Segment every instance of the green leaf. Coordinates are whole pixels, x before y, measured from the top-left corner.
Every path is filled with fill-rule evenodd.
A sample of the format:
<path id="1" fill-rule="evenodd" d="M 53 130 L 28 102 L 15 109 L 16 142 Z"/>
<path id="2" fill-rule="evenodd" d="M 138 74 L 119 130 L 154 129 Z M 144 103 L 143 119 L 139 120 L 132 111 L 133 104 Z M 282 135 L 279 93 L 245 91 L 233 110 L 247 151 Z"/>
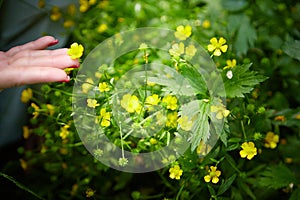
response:
<path id="1" fill-rule="evenodd" d="M 251 189 L 247 184 L 242 181 L 239 181 L 238 184 L 241 189 L 250 197 L 254 200 L 256 199 L 256 197 Z"/>
<path id="2" fill-rule="evenodd" d="M 248 7 L 248 1 L 244 0 L 225 0 L 221 1 L 221 3 L 224 9 L 228 10 L 229 11 L 238 11 L 244 9 L 247 5 Z"/>
<path id="3" fill-rule="evenodd" d="M 265 171 L 262 172 L 260 178 L 258 178 L 258 182 L 261 186 L 273 189 L 279 189 L 285 187 L 286 187 L 291 183 L 295 183 L 296 181 L 294 173 L 287 167 L 283 164 L 278 164 L 280 165 L 276 165 L 268 167 Z"/>
<path id="4" fill-rule="evenodd" d="M 300 61 L 300 41 L 298 40 L 294 40 L 296 41 L 286 41 L 283 46 L 283 51 L 288 55 L 291 57 L 296 59 Z"/>
<path id="5" fill-rule="evenodd" d="M 253 46 L 256 39 L 257 39 L 257 35 L 255 30 L 251 25 L 249 17 L 244 14 L 235 14 L 230 16 L 229 15 L 228 24 L 228 28 L 232 35 L 236 35 L 236 39 L 234 43 L 234 46 L 238 54 L 243 54 L 247 53 L 248 49 Z"/>
<path id="6" fill-rule="evenodd" d="M 191 144 L 191 150 L 194 151 L 198 146 L 201 140 L 205 143 L 208 139 L 210 135 L 209 116 L 208 114 L 210 109 L 210 104 L 206 102 L 197 100 L 189 103 L 188 106 L 183 106 L 182 110 L 186 110 L 188 109 L 184 109 L 188 107 L 190 111 L 194 110 L 190 108 L 199 108 L 197 109 L 196 109 L 197 113 L 197 117 L 191 130 L 192 135 L 190 139 L 189 140 Z M 187 114 L 191 114 L 190 117 L 193 114 L 189 113 Z M 193 105 L 194 106 L 189 106 L 189 105 Z M 186 111 L 185 112 L 182 113 L 186 113 Z"/>
<path id="7" fill-rule="evenodd" d="M 254 88 L 257 85 L 267 79 L 267 78 L 261 75 L 254 71 L 250 71 L 249 69 L 252 64 L 245 64 L 247 65 L 237 66 L 232 69 L 233 76 L 231 80 L 226 77 L 224 77 L 225 83 L 224 83 L 226 94 L 226 96 L 230 98 L 239 97 L 244 97 L 244 94 L 251 92 Z"/>
<path id="8" fill-rule="evenodd" d="M 233 175 L 226 180 L 219 188 L 218 193 L 217 191 L 217 195 L 220 195 L 227 191 L 232 184 L 236 178 L 237 175 L 235 174 Z"/>
<path id="9" fill-rule="evenodd" d="M 300 188 L 299 188 L 295 190 L 294 190 L 291 195 L 289 199 L 290 200 L 299 200 L 300 198 Z"/>

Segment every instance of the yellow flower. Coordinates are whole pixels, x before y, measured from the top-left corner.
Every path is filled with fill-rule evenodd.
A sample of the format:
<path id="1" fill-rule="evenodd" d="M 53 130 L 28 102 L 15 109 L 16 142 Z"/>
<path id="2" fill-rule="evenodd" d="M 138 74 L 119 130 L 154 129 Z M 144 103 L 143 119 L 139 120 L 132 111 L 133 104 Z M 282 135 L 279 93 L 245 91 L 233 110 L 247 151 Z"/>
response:
<path id="1" fill-rule="evenodd" d="M 110 126 L 110 122 L 111 114 L 108 112 L 106 112 L 106 108 L 103 108 L 100 110 L 101 126 L 106 127 Z"/>
<path id="2" fill-rule="evenodd" d="M 177 39 L 181 40 L 185 40 L 191 35 L 192 31 L 192 27 L 188 25 L 186 26 L 181 25 L 176 28 L 176 32 L 174 34 Z"/>
<path id="3" fill-rule="evenodd" d="M 251 160 L 256 154 L 257 156 L 257 149 L 254 144 L 253 142 L 245 142 L 241 145 L 242 151 L 241 149 L 240 154 L 241 158 L 243 158 L 247 157 L 247 159 Z"/>
<path id="4" fill-rule="evenodd" d="M 231 112 L 224 107 L 226 106 L 220 105 L 218 106 L 211 106 L 211 112 L 215 112 L 217 113 L 216 116 L 217 119 L 223 119 L 223 118 L 228 116 L 230 113 Z"/>
<path id="5" fill-rule="evenodd" d="M 100 92 L 108 92 L 110 90 L 109 86 L 106 82 L 102 82 L 101 84 L 100 82 L 98 87 Z"/>
<path id="6" fill-rule="evenodd" d="M 77 9 L 75 4 L 71 4 L 69 5 L 68 6 L 67 11 L 70 16 L 74 16 L 76 13 L 76 11 Z"/>
<path id="7" fill-rule="evenodd" d="M 26 161 L 23 159 L 19 159 L 20 163 L 21 166 L 24 171 L 27 170 L 28 166 Z"/>
<path id="8" fill-rule="evenodd" d="M 54 116 L 53 115 L 55 112 L 55 107 L 54 106 L 50 104 L 46 104 L 46 106 L 48 110 L 50 116 Z"/>
<path id="9" fill-rule="evenodd" d="M 191 129 L 193 125 L 193 122 L 191 121 L 189 121 L 188 116 L 183 116 L 181 117 L 177 120 L 179 125 L 180 125 L 181 129 L 182 129 L 186 131 L 192 130 Z"/>
<path id="10" fill-rule="evenodd" d="M 215 184 L 219 182 L 219 176 L 221 175 L 221 171 L 216 169 L 218 168 L 217 167 L 211 166 L 210 167 L 209 171 L 208 169 L 209 174 L 204 177 L 205 182 L 210 182 L 210 181 Z"/>
<path id="11" fill-rule="evenodd" d="M 29 102 L 33 95 L 32 89 L 30 88 L 26 88 L 28 89 L 23 90 L 21 94 L 21 100 L 24 104 L 25 103 Z"/>
<path id="12" fill-rule="evenodd" d="M 60 134 L 59 135 L 63 140 L 66 139 L 70 132 L 69 132 L 68 128 L 70 128 L 70 126 L 68 125 L 63 125 L 65 126 L 61 127 Z"/>
<path id="13" fill-rule="evenodd" d="M 191 58 L 196 54 L 197 50 L 194 45 L 189 45 L 189 46 L 185 48 L 185 52 L 187 56 Z"/>
<path id="14" fill-rule="evenodd" d="M 276 121 L 279 121 L 284 122 L 286 120 L 285 116 L 281 115 L 277 116 L 273 119 Z"/>
<path id="15" fill-rule="evenodd" d="M 73 26 L 75 25 L 73 24 L 75 24 L 73 20 L 66 20 L 66 22 L 65 20 L 63 24 L 64 28 L 69 28 Z M 73 68 L 72 67 L 72 69 L 73 69 Z"/>
<path id="16" fill-rule="evenodd" d="M 54 21 L 57 21 L 61 18 L 62 14 L 60 11 L 59 7 L 55 6 L 53 6 L 51 12 L 50 19 Z"/>
<path id="17" fill-rule="evenodd" d="M 45 6 L 45 0 L 39 0 L 38 3 L 38 7 L 40 8 L 44 8 Z"/>
<path id="18" fill-rule="evenodd" d="M 206 29 L 210 28 L 211 25 L 209 20 L 204 20 L 202 24 L 202 27 Z"/>
<path id="19" fill-rule="evenodd" d="M 22 127 L 23 131 L 23 135 L 24 139 L 28 139 L 31 133 L 28 127 L 29 126 L 24 126 Z"/>
<path id="20" fill-rule="evenodd" d="M 137 97 L 137 96 L 129 94 L 125 94 L 122 99 L 121 101 L 121 105 L 127 112 L 131 113 L 136 112 L 140 112 L 141 110 L 141 106 L 138 98 Z"/>
<path id="21" fill-rule="evenodd" d="M 34 112 L 32 113 L 34 117 L 32 118 L 34 119 L 38 117 L 39 116 L 39 112 L 40 108 L 34 103 L 31 103 L 31 107 L 35 108 L 34 109 Z"/>
<path id="22" fill-rule="evenodd" d="M 179 168 L 181 167 L 178 165 L 174 165 L 176 166 L 171 167 L 169 170 L 170 175 L 168 176 L 172 179 L 174 179 L 174 178 L 178 180 L 179 180 L 181 175 L 183 174 L 183 170 Z"/>
<path id="23" fill-rule="evenodd" d="M 174 96 L 170 95 L 166 95 L 162 100 L 162 102 L 166 104 L 167 108 L 168 109 L 172 110 L 176 110 L 178 106 L 177 103 L 177 98 Z"/>
<path id="24" fill-rule="evenodd" d="M 264 146 L 267 148 L 271 148 L 272 149 L 276 148 L 277 144 L 279 141 L 279 135 L 275 135 L 273 132 L 268 132 L 265 138 L 265 142 Z"/>
<path id="25" fill-rule="evenodd" d="M 231 69 L 235 67 L 236 65 L 236 59 L 231 59 L 233 60 L 227 60 L 226 63 L 227 65 L 223 68 L 226 69 Z"/>
<path id="26" fill-rule="evenodd" d="M 93 197 L 96 191 L 91 189 L 92 188 L 88 188 L 86 191 L 86 197 L 89 197 L 87 198 L 92 197 Z"/>
<path id="27" fill-rule="evenodd" d="M 169 113 L 167 114 L 167 118 L 166 125 L 167 127 L 176 128 L 177 126 L 178 113 L 176 112 L 171 112 L 173 113 Z"/>
<path id="28" fill-rule="evenodd" d="M 98 104 L 97 100 L 93 99 L 87 99 L 87 106 L 93 108 L 95 108 L 101 104 Z"/>
<path id="29" fill-rule="evenodd" d="M 151 145 L 153 145 L 157 144 L 157 140 L 155 138 L 151 138 L 149 141 Z"/>
<path id="30" fill-rule="evenodd" d="M 82 13 L 87 11 L 88 10 L 90 5 L 89 4 L 88 0 L 80 0 L 79 3 L 80 3 L 80 7 L 79 8 L 80 12 L 82 12 Z"/>
<path id="31" fill-rule="evenodd" d="M 75 43 L 71 44 L 71 45 L 67 52 L 69 56 L 71 56 L 72 59 L 76 59 L 81 57 L 83 55 L 84 47 L 82 45 L 77 43 Z"/>
<path id="32" fill-rule="evenodd" d="M 218 42 L 217 38 L 213 37 L 214 38 L 210 39 L 210 43 L 212 43 L 207 46 L 208 50 L 208 51 L 213 52 L 213 55 L 218 56 L 220 56 L 222 52 L 225 53 L 227 51 L 228 45 L 225 45 L 226 41 L 222 36 L 219 40 Z"/>
<path id="33" fill-rule="evenodd" d="M 97 27 L 97 31 L 98 33 L 102 33 L 106 31 L 108 28 L 107 24 L 102 24 Z"/>
<path id="34" fill-rule="evenodd" d="M 84 93 L 88 93 L 88 91 L 92 88 L 94 83 L 93 79 L 89 78 L 88 78 L 84 81 L 86 82 L 82 84 L 82 92 Z"/>
<path id="35" fill-rule="evenodd" d="M 145 101 L 146 104 L 151 105 L 158 105 L 158 104 L 160 101 L 160 99 L 158 95 L 157 94 L 153 94 L 153 95 L 147 97 Z"/>
<path id="36" fill-rule="evenodd" d="M 97 3 L 97 0 L 89 0 L 89 5 L 93 5 Z"/>
<path id="37" fill-rule="evenodd" d="M 173 44 L 171 49 L 169 51 L 170 55 L 175 57 L 179 57 L 180 55 L 184 53 L 184 45 L 181 41 L 181 43 L 178 44 L 178 43 Z"/>

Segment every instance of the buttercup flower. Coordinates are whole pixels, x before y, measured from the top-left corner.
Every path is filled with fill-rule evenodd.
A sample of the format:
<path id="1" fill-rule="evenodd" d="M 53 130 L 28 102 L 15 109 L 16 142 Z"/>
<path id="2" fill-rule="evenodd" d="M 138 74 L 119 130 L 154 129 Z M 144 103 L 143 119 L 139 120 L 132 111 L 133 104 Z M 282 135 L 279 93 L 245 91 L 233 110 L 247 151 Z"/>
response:
<path id="1" fill-rule="evenodd" d="M 106 127 L 110 126 L 110 122 L 111 114 L 108 112 L 106 112 L 106 108 L 102 108 L 100 111 L 100 117 L 101 121 L 100 125 L 104 127 Z"/>
<path id="2" fill-rule="evenodd" d="M 101 84 L 100 82 L 98 87 L 100 92 L 108 92 L 110 90 L 109 86 L 106 82 L 102 82 Z"/>
<path id="3" fill-rule="evenodd" d="M 240 155 L 242 158 L 246 158 L 246 156 L 248 160 L 251 160 L 256 154 L 257 156 L 257 149 L 254 144 L 253 142 L 244 142 L 241 146 L 242 150 L 240 151 Z"/>
<path id="4" fill-rule="evenodd" d="M 21 100 L 24 104 L 25 103 L 29 102 L 33 95 L 32 89 L 30 88 L 26 88 L 28 89 L 23 90 L 21 94 Z"/>
<path id="5" fill-rule="evenodd" d="M 183 174 L 183 170 L 179 168 L 181 167 L 178 165 L 174 165 L 176 166 L 171 167 L 169 170 L 170 175 L 168 176 L 172 179 L 174 179 L 174 178 L 178 180 L 179 180 L 181 175 Z"/>
<path id="6" fill-rule="evenodd" d="M 82 84 L 82 92 L 84 93 L 88 93 L 88 91 L 92 88 L 94 83 L 93 79 L 89 78 L 88 78 L 84 81 L 86 82 Z"/>
<path id="7" fill-rule="evenodd" d="M 86 197 L 89 197 L 87 198 L 92 197 L 93 197 L 96 191 L 91 189 L 92 188 L 88 188 L 86 191 Z"/>
<path id="8" fill-rule="evenodd" d="M 210 28 L 211 25 L 209 20 L 204 20 L 202 24 L 202 27 L 206 29 Z"/>
<path id="9" fill-rule="evenodd" d="M 107 24 L 102 24 L 98 26 L 97 31 L 98 33 L 102 33 L 106 31 L 108 28 Z"/>
<path id="10" fill-rule="evenodd" d="M 185 130 L 186 131 L 192 130 L 191 129 L 193 125 L 193 122 L 188 119 L 188 116 L 183 116 L 181 117 L 177 120 L 179 125 L 180 125 L 181 129 Z"/>
<path id="11" fill-rule="evenodd" d="M 61 127 L 60 134 L 59 133 L 60 136 L 63 140 L 66 139 L 69 134 L 70 133 L 68 129 L 71 127 L 68 125 L 63 125 L 65 126 Z"/>
<path id="12" fill-rule="evenodd" d="M 277 147 L 277 143 L 279 142 L 279 135 L 277 135 L 272 132 L 268 132 L 266 135 L 265 140 L 265 144 L 263 145 L 267 148 L 269 148 L 273 149 Z"/>
<path id="13" fill-rule="evenodd" d="M 22 127 L 23 131 L 23 137 L 24 139 L 28 139 L 31 133 L 28 127 L 29 126 L 24 126 Z"/>
<path id="14" fill-rule="evenodd" d="M 69 56 L 71 56 L 72 59 L 76 59 L 81 57 L 83 54 L 84 48 L 81 44 L 75 43 L 71 44 L 71 47 L 69 48 L 67 52 Z"/>
<path id="15" fill-rule="evenodd" d="M 97 100 L 93 99 L 87 99 L 87 106 L 93 108 L 94 108 L 100 105 L 101 104 L 98 104 Z"/>
<path id="16" fill-rule="evenodd" d="M 35 108 L 34 109 L 34 112 L 32 113 L 34 117 L 32 118 L 34 119 L 38 117 L 39 115 L 39 109 L 40 111 L 39 105 L 38 107 L 35 103 L 31 103 L 31 107 Z"/>
<path id="17" fill-rule="evenodd" d="M 153 95 L 147 97 L 145 101 L 146 104 L 151 105 L 158 105 L 158 104 L 160 101 L 160 99 L 158 95 L 157 94 L 153 94 Z"/>
<path id="18" fill-rule="evenodd" d="M 226 63 L 227 65 L 222 69 L 231 69 L 235 67 L 236 65 L 236 59 L 231 59 L 233 60 L 227 60 Z"/>
<path id="19" fill-rule="evenodd" d="M 177 39 L 181 40 L 185 40 L 191 35 L 192 31 L 192 27 L 188 25 L 186 26 L 181 25 L 176 28 L 176 32 L 174 34 Z"/>
<path id="20" fill-rule="evenodd" d="M 46 106 L 48 110 L 50 117 L 51 115 L 52 117 L 55 112 L 55 107 L 53 105 L 49 104 L 46 105 Z"/>
<path id="21" fill-rule="evenodd" d="M 222 37 L 221 37 L 218 42 L 217 38 L 213 37 L 210 41 L 211 45 L 210 43 L 207 47 L 208 49 L 208 51 L 213 52 L 213 55 L 218 56 L 220 56 L 222 52 L 225 53 L 227 51 L 228 45 L 224 45 L 226 44 L 226 40 Z"/>
<path id="22" fill-rule="evenodd" d="M 177 126 L 178 113 L 176 112 L 171 112 L 173 113 L 169 113 L 167 114 L 167 118 L 166 125 L 167 127 L 176 128 Z"/>
<path id="23" fill-rule="evenodd" d="M 205 182 L 210 182 L 210 181 L 215 184 L 219 182 L 219 176 L 221 175 L 221 171 L 216 169 L 218 168 L 217 167 L 211 166 L 210 167 L 209 171 L 208 169 L 209 174 L 204 177 Z"/>
<path id="24" fill-rule="evenodd" d="M 57 21 L 61 18 L 62 14 L 60 11 L 59 7 L 55 6 L 53 6 L 51 12 L 50 19 L 54 21 Z"/>
<path id="25" fill-rule="evenodd" d="M 141 108 L 141 106 L 138 98 L 137 97 L 137 96 L 129 94 L 125 94 L 122 99 L 121 101 L 121 105 L 127 112 L 131 113 L 136 112 L 140 112 Z"/>
<path id="26" fill-rule="evenodd" d="M 181 41 L 181 43 L 178 44 L 178 43 L 173 44 L 171 49 L 169 51 L 170 55 L 175 57 L 179 57 L 180 55 L 184 53 L 184 45 Z"/>
<path id="27" fill-rule="evenodd" d="M 218 106 L 211 106 L 211 112 L 215 112 L 217 113 L 216 116 L 217 119 L 223 119 L 223 118 L 228 116 L 230 113 L 230 111 L 225 108 L 225 106 L 220 105 Z"/>
<path id="28" fill-rule="evenodd" d="M 174 110 L 176 110 L 178 106 L 177 103 L 177 98 L 175 96 L 169 95 L 165 95 L 167 96 L 163 97 L 162 102 L 166 104 L 167 109 Z"/>
<path id="29" fill-rule="evenodd" d="M 194 45 L 189 45 L 189 46 L 185 48 L 185 52 L 187 56 L 191 58 L 196 54 L 197 50 Z"/>

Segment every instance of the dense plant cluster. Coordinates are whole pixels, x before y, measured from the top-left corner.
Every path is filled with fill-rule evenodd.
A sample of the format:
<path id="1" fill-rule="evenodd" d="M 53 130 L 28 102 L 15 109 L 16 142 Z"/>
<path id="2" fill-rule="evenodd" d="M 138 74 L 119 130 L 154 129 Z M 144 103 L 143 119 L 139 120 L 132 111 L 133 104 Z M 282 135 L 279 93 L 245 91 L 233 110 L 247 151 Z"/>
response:
<path id="1" fill-rule="evenodd" d="M 113 36 L 115 45 L 121 48 L 123 44 L 131 41 L 123 41 L 122 32 L 143 27 L 156 27 L 174 30 L 174 39 L 164 54 L 156 49 L 152 49 L 144 43 L 138 44 L 138 49 L 116 59 L 113 67 L 103 64 L 94 73 L 87 76 L 77 75 L 79 69 L 67 69 L 72 81 L 66 83 L 43 84 L 39 87 L 32 87 L 24 90 L 19 100 L 28 105 L 28 112 L 31 117 L 27 125 L 23 127 L 24 144 L 18 148 L 20 160 L 8 162 L 2 171 L 19 186 L 13 197 L 18 198 L 25 195 L 30 198 L 53 199 L 233 199 L 300 199 L 299 171 L 300 127 L 299 87 L 300 73 L 299 61 L 300 29 L 300 4 L 294 1 L 248 0 L 171 0 L 152 1 L 124 0 L 115 1 L 101 0 L 81 0 L 62 9 L 39 0 L 39 9 L 49 6 L 53 7 L 49 17 L 66 28 L 70 35 L 68 54 L 74 59 L 79 58 L 83 61 L 98 44 Z M 95 148 L 91 155 L 86 149 L 75 127 L 73 116 L 76 116 L 78 109 L 71 107 L 74 101 L 84 102 L 89 118 L 86 125 L 100 127 L 112 143 L 125 150 L 139 153 L 158 150 L 167 145 L 174 137 L 180 146 L 182 139 L 188 141 L 190 146 L 183 156 L 172 155 L 161 160 L 167 166 L 153 172 L 137 174 L 119 171 L 108 167 L 96 159 L 106 154 L 105 149 Z M 158 69 L 160 76 L 150 74 L 143 74 L 147 81 L 132 92 L 121 91 L 117 95 L 113 94 L 118 88 L 117 81 L 136 64 L 148 65 L 152 62 L 159 62 L 169 66 L 168 70 Z M 206 87 L 205 78 L 193 66 L 192 60 L 199 57 L 199 48 L 193 41 L 197 42 L 217 67 L 209 72 L 214 78 L 211 85 L 219 80 L 217 74 L 221 78 L 225 88 L 214 88 L 217 97 L 213 98 Z M 141 132 L 152 128 L 154 120 L 159 129 L 155 135 L 138 138 L 134 136 L 134 132 Z M 130 165 L 130 161 L 124 155 L 115 159 L 120 167 Z M 178 90 L 178 83 L 186 80 L 182 85 L 189 86 L 194 90 Z M 113 111 L 112 102 L 120 105 L 118 116 Z M 221 130 L 210 126 L 211 122 L 222 123 Z M 214 144 L 207 143 L 214 133 L 218 138 Z M 132 83 L 124 81 L 121 86 L 132 88 Z M 72 90 L 76 81 L 78 90 Z M 96 138 L 88 138 L 94 142 Z"/>

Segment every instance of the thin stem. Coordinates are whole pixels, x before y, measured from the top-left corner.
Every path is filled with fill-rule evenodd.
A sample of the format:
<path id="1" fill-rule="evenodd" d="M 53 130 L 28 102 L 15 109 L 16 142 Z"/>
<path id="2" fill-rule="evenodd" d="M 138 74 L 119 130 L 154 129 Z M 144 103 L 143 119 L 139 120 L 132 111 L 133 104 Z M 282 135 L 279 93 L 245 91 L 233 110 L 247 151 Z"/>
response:
<path id="1" fill-rule="evenodd" d="M 247 141 L 247 137 L 245 131 L 244 124 L 242 120 L 241 121 L 241 126 L 244 138 L 245 141 Z"/>
<path id="2" fill-rule="evenodd" d="M 124 153 L 124 149 L 123 138 L 122 127 L 121 122 L 119 122 L 120 126 L 120 132 L 121 144 L 122 154 L 122 158 L 125 158 Z"/>

